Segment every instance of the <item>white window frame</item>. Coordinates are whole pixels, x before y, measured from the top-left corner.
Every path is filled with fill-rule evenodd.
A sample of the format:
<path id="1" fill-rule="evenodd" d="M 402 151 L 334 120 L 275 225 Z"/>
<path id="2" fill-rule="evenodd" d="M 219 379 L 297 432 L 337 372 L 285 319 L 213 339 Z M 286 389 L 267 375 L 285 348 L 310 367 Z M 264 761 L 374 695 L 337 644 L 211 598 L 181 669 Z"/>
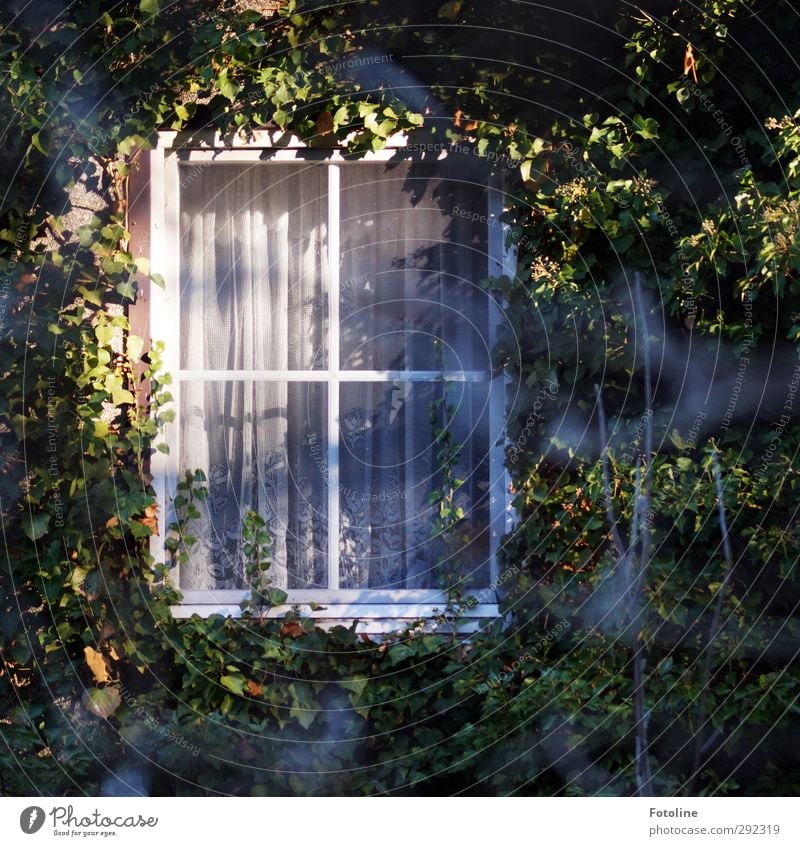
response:
<path id="1" fill-rule="evenodd" d="M 150 271 L 165 278 L 165 289 L 151 285 L 149 325 L 151 340 L 165 342 L 164 369 L 173 376 L 170 388 L 176 420 L 166 424 L 156 443 L 169 445 L 169 453 L 155 451 L 150 465 L 159 505 L 159 533 L 151 540 L 151 551 L 157 560 L 165 560 L 164 536 L 173 517 L 172 501 L 178 480 L 180 391 L 182 380 L 224 380 L 321 381 L 328 384 L 328 536 L 329 584 L 338 584 L 339 551 L 338 418 L 339 391 L 334 388 L 343 382 L 439 381 L 442 371 L 342 371 L 339 366 L 339 217 L 339 173 L 342 166 L 357 167 L 359 162 L 396 161 L 397 149 L 409 145 L 404 134 L 392 137 L 384 150 L 368 152 L 356 160 L 341 148 L 326 149 L 310 148 L 298 138 L 259 130 L 251 140 L 223 138 L 214 130 L 181 137 L 176 131 L 161 131 L 156 148 L 150 151 Z M 270 161 L 324 160 L 328 171 L 328 222 L 333 222 L 328 237 L 330 278 L 328 326 L 328 367 L 322 371 L 193 371 L 180 368 L 180 343 L 169 343 L 180 336 L 179 290 L 180 272 L 180 163 L 213 166 L 217 163 L 258 163 L 268 149 Z M 404 623 L 430 616 L 446 607 L 448 597 L 439 590 L 343 590 L 330 588 L 317 590 L 288 590 L 287 604 L 270 609 L 270 615 L 281 616 L 293 606 L 327 626 L 359 620 L 363 631 L 388 633 Z M 490 447 L 490 571 L 492 588 L 497 584 L 499 540 L 512 526 L 510 482 L 504 463 L 505 436 Z M 497 220 L 503 208 L 501 183 L 493 178 L 487 186 L 489 199 L 487 234 L 488 253 L 487 276 L 514 275 L 515 255 L 505 248 L 507 228 Z M 182 590 L 183 602 L 173 607 L 173 615 L 180 618 L 218 614 L 237 616 L 248 591 L 244 590 Z M 506 376 L 495 376 L 490 389 L 490 433 L 505 432 Z M 458 627 L 463 633 L 478 628 L 480 620 L 498 616 L 496 596 L 486 596 L 488 589 L 475 589 L 487 599 L 465 611 Z M 490 343 L 493 348 L 502 316 L 502 305 L 495 297 L 490 319 Z M 444 373 L 451 381 L 476 381 L 486 379 L 485 371 Z M 426 156 L 425 161 L 447 158 L 446 150 L 434 157 Z M 177 566 L 172 575 L 177 588 L 181 585 Z M 312 601 L 325 607 L 311 611 Z"/>

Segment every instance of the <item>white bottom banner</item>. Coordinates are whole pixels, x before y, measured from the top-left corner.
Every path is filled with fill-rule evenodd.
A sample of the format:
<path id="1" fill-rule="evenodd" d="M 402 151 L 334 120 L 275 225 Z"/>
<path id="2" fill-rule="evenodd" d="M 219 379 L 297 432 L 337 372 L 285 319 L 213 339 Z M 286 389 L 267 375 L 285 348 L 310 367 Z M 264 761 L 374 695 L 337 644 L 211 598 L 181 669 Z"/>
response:
<path id="1" fill-rule="evenodd" d="M 645 844 L 800 844 L 797 798 L 703 798 L 681 800 L 626 798 L 197 798 L 23 798 L 0 799 L 3 844 L 95 839 L 117 844 L 151 843 L 170 844 L 193 838 L 203 845 L 236 838 L 244 841 L 313 839 L 327 846 L 347 846 L 367 842 L 374 846 L 408 846 L 412 844 L 493 844 L 503 837 L 530 843 L 641 846 Z"/>

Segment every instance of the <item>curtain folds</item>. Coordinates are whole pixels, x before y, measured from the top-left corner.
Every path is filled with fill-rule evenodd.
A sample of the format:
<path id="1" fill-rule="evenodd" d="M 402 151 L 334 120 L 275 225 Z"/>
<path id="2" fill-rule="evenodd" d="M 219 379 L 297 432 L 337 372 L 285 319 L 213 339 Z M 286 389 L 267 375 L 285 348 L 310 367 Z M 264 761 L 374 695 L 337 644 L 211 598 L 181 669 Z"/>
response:
<path id="1" fill-rule="evenodd" d="M 188 564 L 180 568 L 182 589 L 245 588 L 241 547 L 241 520 L 249 509 L 264 517 L 273 541 L 271 579 L 280 588 L 441 588 L 441 561 L 453 551 L 430 534 L 436 512 L 428 497 L 441 483 L 437 446 L 432 437 L 431 403 L 443 396 L 442 380 L 352 380 L 346 371 L 490 371 L 486 295 L 477 284 L 486 266 L 485 230 L 452 212 L 454 207 L 485 209 L 484 190 L 438 177 L 434 165 L 342 165 L 340 208 L 340 323 L 332 334 L 339 344 L 341 379 L 328 379 L 329 295 L 327 170 L 324 164 L 273 163 L 181 165 L 181 348 L 179 462 L 181 470 L 203 469 L 210 483 Z M 448 401 L 457 408 L 450 428 L 461 447 L 456 475 L 465 481 L 456 497 L 466 512 L 463 531 L 468 540 L 457 552 L 466 585 L 488 585 L 488 377 L 450 383 Z M 338 585 L 328 585 L 329 438 L 330 424 L 338 431 Z M 318 370 L 321 380 L 286 379 L 287 371 Z M 337 391 L 339 420 L 328 423 L 329 391 Z M 267 379 L 236 371 L 260 371 Z"/>

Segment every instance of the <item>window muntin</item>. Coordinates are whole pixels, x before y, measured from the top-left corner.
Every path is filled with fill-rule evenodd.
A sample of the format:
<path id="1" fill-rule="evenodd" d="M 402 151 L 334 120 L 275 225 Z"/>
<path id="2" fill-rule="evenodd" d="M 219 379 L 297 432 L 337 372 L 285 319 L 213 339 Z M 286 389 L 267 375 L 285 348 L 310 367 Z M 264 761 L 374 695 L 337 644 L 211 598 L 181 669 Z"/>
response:
<path id="1" fill-rule="evenodd" d="M 272 499 L 283 513 L 270 515 L 283 535 L 276 538 L 273 583 L 292 589 L 389 590 L 442 587 L 436 567 L 448 554 L 429 537 L 433 514 L 425 489 L 437 484 L 436 474 L 419 466 L 427 448 L 427 464 L 435 464 L 426 405 L 443 390 L 442 371 L 446 371 L 449 402 L 457 405 L 458 442 L 464 444 L 456 475 L 467 480 L 459 492 L 471 541 L 458 554 L 465 586 L 479 588 L 490 584 L 490 492 L 496 499 L 497 479 L 491 480 L 489 453 L 503 433 L 489 411 L 492 393 L 489 334 L 491 301 L 476 283 L 487 274 L 486 188 L 441 177 L 441 164 L 300 162 L 183 165 L 180 169 L 181 226 L 181 367 L 179 371 L 181 470 L 192 465 L 200 415 L 195 400 L 193 432 L 188 428 L 195 385 L 216 381 L 216 398 L 203 400 L 224 431 L 213 433 L 214 450 L 229 461 L 208 464 L 212 486 L 206 530 L 207 548 L 217 550 L 211 564 L 193 549 L 191 565 L 182 567 L 180 586 L 191 591 L 244 588 L 237 559 L 237 513 Z M 186 317 L 187 304 L 196 299 L 197 267 L 202 266 L 214 309 L 204 311 L 202 356 L 196 347 L 198 319 Z M 266 304 L 253 281 L 270 275 L 293 279 L 275 287 Z M 394 449 L 389 468 L 366 458 L 382 440 Z M 270 346 L 270 336 L 254 329 L 279 314 L 281 344 Z M 277 203 L 267 198 L 275 183 L 291 187 Z M 479 223 L 452 215 L 453 207 L 472 210 Z M 236 400 L 247 423 L 238 430 Z M 230 415 L 209 407 L 231 403 Z M 264 470 L 263 454 L 271 453 L 271 471 Z M 292 337 L 291 328 L 299 319 L 304 329 Z M 192 221 L 200 208 L 206 217 Z"/>

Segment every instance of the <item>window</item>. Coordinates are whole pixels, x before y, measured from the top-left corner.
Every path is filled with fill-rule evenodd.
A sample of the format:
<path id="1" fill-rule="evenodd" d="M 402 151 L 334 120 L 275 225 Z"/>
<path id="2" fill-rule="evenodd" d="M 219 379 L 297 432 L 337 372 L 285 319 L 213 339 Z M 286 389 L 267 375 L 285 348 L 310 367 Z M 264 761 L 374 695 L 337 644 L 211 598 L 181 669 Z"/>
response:
<path id="1" fill-rule="evenodd" d="M 265 133 L 248 146 L 220 149 L 212 142 L 178 146 L 173 133 L 163 133 L 159 148 L 151 153 L 152 270 L 166 277 L 166 292 L 152 291 L 151 334 L 167 342 L 166 369 L 173 374 L 176 418 L 164 434 L 170 449 L 154 469 L 163 499 L 163 523 L 170 523 L 175 484 L 188 468 L 204 470 L 210 492 L 193 533 L 198 538 L 177 578 L 189 610 L 234 610 L 249 588 L 243 576 L 241 529 L 243 514 L 252 509 L 265 518 L 272 540 L 271 584 L 288 592 L 290 602 L 322 602 L 336 606 L 329 616 L 363 615 L 367 606 L 379 605 L 382 617 L 419 615 L 419 605 L 441 604 L 446 574 L 454 572 L 464 592 L 486 590 L 494 583 L 495 551 L 509 520 L 502 461 L 504 382 L 492 374 L 491 349 L 500 311 L 479 281 L 501 271 L 502 230 L 496 218 L 497 198 L 477 160 L 443 156 L 431 162 L 404 155 L 401 139 L 389 150 L 351 161 L 339 150 L 318 151 L 296 144 L 273 147 Z M 455 500 L 464 513 L 457 549 L 432 530 L 438 508 L 429 495 L 442 486 L 442 430 L 459 446 L 452 471 L 460 481 Z"/>

